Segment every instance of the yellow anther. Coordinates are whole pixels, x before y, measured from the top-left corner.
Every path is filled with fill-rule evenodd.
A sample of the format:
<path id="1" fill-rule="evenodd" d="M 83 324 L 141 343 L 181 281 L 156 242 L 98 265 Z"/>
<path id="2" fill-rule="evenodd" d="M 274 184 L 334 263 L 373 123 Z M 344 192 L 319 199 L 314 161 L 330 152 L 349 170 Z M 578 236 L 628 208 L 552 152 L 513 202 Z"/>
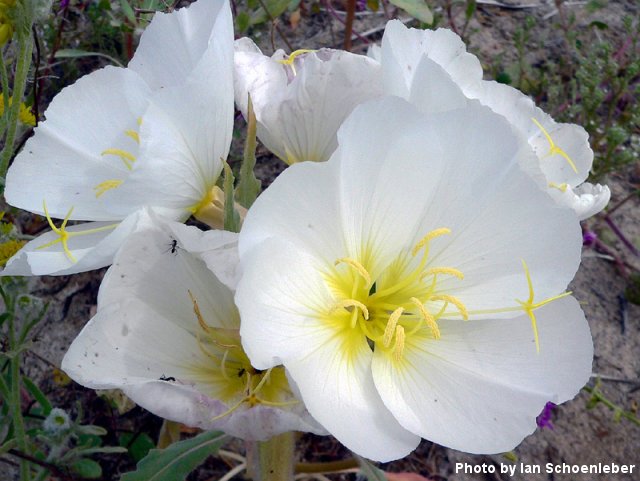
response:
<path id="1" fill-rule="evenodd" d="M 384 332 L 383 339 L 383 344 L 385 347 L 389 347 L 399 319 L 401 316 L 404 310 L 401 306 L 391 313 Z"/>
<path id="2" fill-rule="evenodd" d="M 102 195 L 109 190 L 116 188 L 124 182 L 121 180 L 107 180 L 97 185 L 93 188 L 96 193 L 96 198 L 98 198 Z"/>
<path id="3" fill-rule="evenodd" d="M 44 249 L 53 245 L 60 243 L 62 244 L 64 253 L 73 264 L 76 260 L 68 247 L 68 238 L 91 234 L 101 232 L 115 228 L 119 224 L 113 224 L 96 228 L 73 232 L 67 232 L 65 229 L 68 221 L 73 211 L 73 207 L 71 207 L 59 228 L 55 226 L 48 212 L 45 201 L 43 199 L 43 209 L 48 223 L 53 232 L 57 234 L 59 238 L 38 247 L 36 249 Z"/>
<path id="4" fill-rule="evenodd" d="M 137 143 L 139 144 L 140 142 L 140 137 L 138 132 L 134 130 L 130 129 L 129 130 L 125 130 L 125 135 L 129 136 L 131 138 Z"/>
<path id="5" fill-rule="evenodd" d="M 423 304 L 418 298 L 412 297 L 410 300 L 419 310 L 427 325 L 431 330 L 435 339 L 440 339 L 441 335 L 440 334 L 439 328 L 433 315 L 427 311 Z"/>
<path id="6" fill-rule="evenodd" d="M 565 192 L 567 191 L 568 185 L 567 183 L 558 184 L 553 182 L 549 182 L 548 187 L 557 189 L 564 193 Z"/>
<path id="7" fill-rule="evenodd" d="M 334 263 L 335 267 L 341 263 L 347 264 L 356 270 L 366 282 L 366 286 L 370 287 L 372 284 L 371 276 L 363 265 L 359 262 L 353 259 L 349 258 L 339 258 Z"/>
<path id="8" fill-rule="evenodd" d="M 468 320 L 468 312 L 465 306 L 457 297 L 449 295 L 435 295 L 430 298 L 430 300 L 437 301 L 443 301 L 455 305 L 464 320 Z"/>
<path id="9" fill-rule="evenodd" d="M 143 118 L 142 117 L 138 117 L 136 120 L 138 126 L 141 126 L 143 122 Z"/>
<path id="10" fill-rule="evenodd" d="M 565 159 L 569 164 L 575 173 L 578 172 L 577 168 L 574 163 L 566 152 L 556 145 L 550 135 L 547 131 L 538 120 L 532 117 L 532 120 L 544 135 L 546 139 L 549 144 L 549 151 L 545 156 L 559 155 Z"/>
<path id="11" fill-rule="evenodd" d="M 537 353 L 540 351 L 539 340 L 536 317 L 533 311 L 555 300 L 571 295 L 571 291 L 560 294 L 536 303 L 534 303 L 534 291 L 529 269 L 526 263 L 523 259 L 522 263 L 524 270 L 528 286 L 529 298 L 525 301 L 516 300 L 522 307 L 524 311 L 531 319 Z"/>
<path id="12" fill-rule="evenodd" d="M 331 313 L 341 308 L 355 307 L 361 310 L 363 314 L 365 320 L 369 320 L 369 313 L 367 307 L 362 303 L 354 299 L 344 299 L 336 304 L 331 311 Z"/>
<path id="13" fill-rule="evenodd" d="M 393 353 L 395 361 L 398 362 L 401 360 L 404 349 L 405 341 L 405 332 L 403 327 L 399 325 L 396 329 L 395 335 L 396 339 L 394 347 L 394 353 Z"/>
<path id="14" fill-rule="evenodd" d="M 436 267 L 428 270 L 423 274 L 423 278 L 424 277 L 431 275 L 443 274 L 452 276 L 462 280 L 464 279 L 464 274 L 459 270 L 454 268 L 444 267 Z"/>
<path id="15" fill-rule="evenodd" d="M 296 72 L 294 64 L 295 59 L 302 54 L 314 52 L 316 50 L 306 49 L 299 49 L 289 54 L 287 59 L 280 60 L 276 61 L 282 64 L 291 66 L 292 71 L 295 76 Z"/>
<path id="16" fill-rule="evenodd" d="M 110 148 L 102 152 L 101 155 L 114 155 L 120 157 L 123 162 L 128 170 L 131 170 L 133 164 L 136 160 L 136 157 L 132 154 L 128 152 L 121 149 Z"/>
<path id="17" fill-rule="evenodd" d="M 437 237 L 442 236 L 440 235 L 450 234 L 451 230 L 447 228 L 439 228 L 431 231 L 420 240 L 414 247 L 412 251 L 412 255 L 414 256 L 432 240 Z"/>
<path id="18" fill-rule="evenodd" d="M 202 330 L 206 333 L 210 333 L 211 327 L 205 322 L 200 310 L 198 303 L 195 297 L 189 289 L 188 294 L 192 302 L 194 313 L 198 321 L 198 323 Z"/>

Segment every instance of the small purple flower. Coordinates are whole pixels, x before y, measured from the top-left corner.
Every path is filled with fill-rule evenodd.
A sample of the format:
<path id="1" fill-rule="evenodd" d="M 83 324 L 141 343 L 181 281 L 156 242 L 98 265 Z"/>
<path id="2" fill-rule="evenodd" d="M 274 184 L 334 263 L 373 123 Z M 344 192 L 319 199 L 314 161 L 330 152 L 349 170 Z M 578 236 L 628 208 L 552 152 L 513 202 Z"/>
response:
<path id="1" fill-rule="evenodd" d="M 538 427 L 543 428 L 554 429 L 553 425 L 551 421 L 552 411 L 556 408 L 555 404 L 551 402 L 547 402 L 541 413 L 537 416 L 536 421 Z"/>
<path id="2" fill-rule="evenodd" d="M 592 231 L 586 229 L 583 233 L 583 246 L 588 247 L 590 247 L 594 245 L 598 237 L 596 233 Z"/>
<path id="3" fill-rule="evenodd" d="M 68 7 L 70 0 L 60 0 L 60 10 L 63 10 Z"/>

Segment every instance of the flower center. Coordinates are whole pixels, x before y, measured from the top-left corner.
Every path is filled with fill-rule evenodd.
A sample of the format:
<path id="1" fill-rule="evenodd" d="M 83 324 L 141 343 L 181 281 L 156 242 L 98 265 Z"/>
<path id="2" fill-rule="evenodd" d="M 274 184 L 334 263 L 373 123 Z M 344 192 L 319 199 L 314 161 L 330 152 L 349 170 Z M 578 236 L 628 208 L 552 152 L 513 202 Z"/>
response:
<path id="1" fill-rule="evenodd" d="M 440 228 L 430 232 L 421 239 L 410 252 L 403 252 L 374 280 L 367 267 L 356 259 L 348 258 L 337 259 L 331 273 L 326 276 L 327 284 L 334 293 L 337 301 L 330 312 L 331 317 L 338 320 L 344 326 L 348 326 L 355 335 L 364 335 L 373 349 L 382 349 L 392 355 L 397 362 L 401 359 L 406 340 L 419 331 L 434 339 L 441 338 L 438 323 L 449 305 L 453 306 L 464 319 L 468 319 L 467 309 L 459 299 L 443 291 L 438 285 L 438 279 L 444 276 L 452 276 L 461 280 L 465 277 L 462 272 L 452 267 L 429 267 L 428 263 L 430 243 L 434 238 L 451 233 L 448 228 Z"/>

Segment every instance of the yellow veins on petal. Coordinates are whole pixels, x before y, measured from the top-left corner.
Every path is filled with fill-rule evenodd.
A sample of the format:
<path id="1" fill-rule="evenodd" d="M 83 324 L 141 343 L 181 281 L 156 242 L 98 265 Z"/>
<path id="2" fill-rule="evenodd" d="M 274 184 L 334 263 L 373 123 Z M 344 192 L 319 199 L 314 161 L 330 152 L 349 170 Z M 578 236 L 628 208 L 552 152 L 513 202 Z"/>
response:
<path id="1" fill-rule="evenodd" d="M 294 64 L 295 59 L 302 54 L 314 52 L 316 50 L 308 49 L 299 49 L 289 54 L 287 59 L 277 60 L 277 62 L 282 64 L 290 66 L 294 75 L 297 75 L 296 70 Z"/>
<path id="2" fill-rule="evenodd" d="M 553 182 L 549 182 L 548 187 L 557 189 L 564 193 L 565 192 L 567 191 L 568 185 L 567 183 L 558 184 Z"/>
<path id="3" fill-rule="evenodd" d="M 136 161 L 136 157 L 129 152 L 123 150 L 121 149 L 111 148 L 107 149 L 100 154 L 103 156 L 108 155 L 112 155 L 120 157 L 123 162 L 128 170 L 132 170 L 133 163 Z"/>
<path id="4" fill-rule="evenodd" d="M 559 155 L 565 159 L 569 164 L 575 173 L 579 172 L 578 171 L 576 166 L 572 160 L 566 152 L 555 144 L 549 133 L 547 131 L 538 120 L 532 117 L 531 119 L 540 130 L 545 137 L 550 146 L 549 151 L 545 156 Z"/>
<path id="5" fill-rule="evenodd" d="M 365 280 L 367 288 L 371 286 L 372 284 L 371 276 L 365 268 L 361 263 L 353 259 L 344 257 L 346 258 L 340 258 L 335 261 L 333 265 L 337 266 L 341 263 L 347 264 L 355 269 L 361 276 Z"/>
<path id="6" fill-rule="evenodd" d="M 124 182 L 121 180 L 113 180 L 109 180 L 102 182 L 94 187 L 93 190 L 96 191 L 95 195 L 97 199 L 109 190 L 116 188 Z"/>
<path id="7" fill-rule="evenodd" d="M 465 306 L 457 297 L 449 295 L 434 295 L 429 299 L 435 301 L 442 301 L 453 304 L 458 310 L 460 314 L 465 321 L 468 320 L 468 312 Z"/>
<path id="8" fill-rule="evenodd" d="M 530 317 L 532 324 L 537 352 L 540 352 L 539 338 L 538 334 L 537 323 L 534 311 L 535 310 L 553 301 L 570 295 L 572 292 L 565 292 L 561 294 L 536 303 L 534 303 L 534 290 L 529 270 L 526 262 L 522 259 L 522 264 L 524 269 L 529 291 L 529 298 L 525 301 L 516 300 L 522 307 L 525 313 Z"/>
<path id="9" fill-rule="evenodd" d="M 115 228 L 118 224 L 114 224 L 96 228 L 81 231 L 71 232 L 66 231 L 66 226 L 73 211 L 73 207 L 71 207 L 64 219 L 60 227 L 56 227 L 48 212 L 45 201 L 43 201 L 43 209 L 48 223 L 53 232 L 59 236 L 59 238 L 40 246 L 36 249 L 44 249 L 53 245 L 60 243 L 62 244 L 63 250 L 68 259 L 73 263 L 77 262 L 68 246 L 68 240 L 73 237 L 91 234 L 101 232 Z"/>

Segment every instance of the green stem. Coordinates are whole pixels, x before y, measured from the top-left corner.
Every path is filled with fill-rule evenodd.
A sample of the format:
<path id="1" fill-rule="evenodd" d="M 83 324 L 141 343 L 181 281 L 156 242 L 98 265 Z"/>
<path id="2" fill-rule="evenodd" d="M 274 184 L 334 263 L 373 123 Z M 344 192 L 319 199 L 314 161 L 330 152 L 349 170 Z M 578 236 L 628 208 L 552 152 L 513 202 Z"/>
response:
<path id="1" fill-rule="evenodd" d="M 33 42 L 30 33 L 31 24 L 27 29 L 21 27 L 18 31 L 18 58 L 14 80 L 12 94 L 12 104 L 10 107 L 4 148 L 2 151 L 0 159 L 0 176 L 3 186 L 9 164 L 14 152 L 14 146 L 19 120 L 19 112 L 26 85 L 27 77 L 30 65 L 33 48 Z"/>
<path id="2" fill-rule="evenodd" d="M 10 296 L 3 296 L 8 314 L 9 332 L 9 341 L 11 349 L 16 353 L 10 360 L 10 368 L 11 386 L 9 402 L 12 415 L 12 422 L 14 430 L 14 434 L 19 450 L 23 452 L 27 452 L 27 442 L 25 428 L 21 408 L 21 375 L 20 371 L 21 355 L 18 351 L 18 342 L 16 334 L 15 321 L 15 308 L 14 297 Z M 20 481 L 30 481 L 30 466 L 27 460 L 20 459 Z"/>
<path id="3" fill-rule="evenodd" d="M 326 473 L 324 474 L 340 472 L 359 467 L 358 459 L 352 458 L 342 460 L 329 462 L 303 463 L 297 463 L 295 466 L 295 473 L 319 474 Z"/>
<path id="4" fill-rule="evenodd" d="M 262 442 L 255 442 L 248 446 L 247 461 L 247 472 L 253 481 L 294 481 L 295 432 L 288 432 L 273 437 L 266 441 Z"/>
<path id="5" fill-rule="evenodd" d="M 4 110 L 8 113 L 9 95 L 9 90 L 8 75 L 5 61 L 4 60 L 4 51 L 0 53 L 0 74 L 2 93 Z M 0 120 L 0 138 L 2 138 L 6 129 L 7 123 L 7 119 L 8 115 L 3 114 Z"/>

